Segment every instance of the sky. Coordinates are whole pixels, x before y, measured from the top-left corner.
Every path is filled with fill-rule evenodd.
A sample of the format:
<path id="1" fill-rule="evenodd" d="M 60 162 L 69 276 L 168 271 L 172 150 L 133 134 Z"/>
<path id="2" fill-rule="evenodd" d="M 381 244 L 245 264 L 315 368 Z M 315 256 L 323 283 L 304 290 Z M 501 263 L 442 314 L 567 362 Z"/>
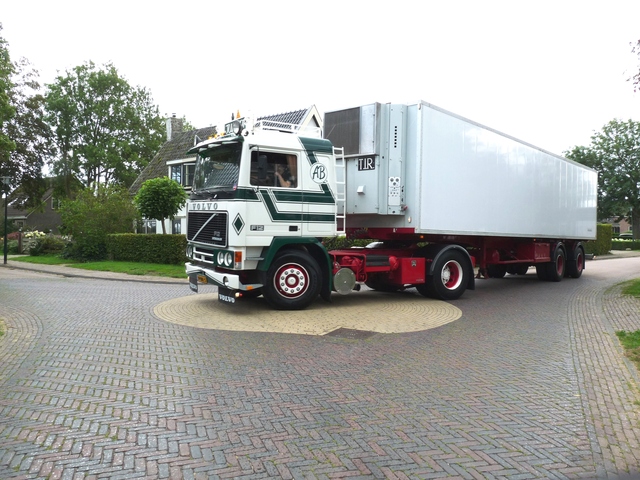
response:
<path id="1" fill-rule="evenodd" d="M 148 89 L 163 115 L 184 117 L 197 128 L 224 124 L 235 111 L 256 116 L 282 113 L 315 105 L 321 113 L 378 102 L 412 104 L 423 100 L 557 154 L 590 143 L 591 136 L 614 118 L 640 121 L 640 92 L 636 93 L 628 79 L 640 69 L 640 59 L 630 49 L 640 38 L 640 0 L 396 0 L 383 2 L 374 0 L 274 0 L 153 2 L 144 0 L 97 2 L 62 0 L 0 0 L 1 35 L 9 44 L 9 53 L 14 61 L 24 56 L 39 73 L 42 84 L 54 83 L 56 76 L 90 60 L 100 66 L 110 61 L 130 84 Z"/>

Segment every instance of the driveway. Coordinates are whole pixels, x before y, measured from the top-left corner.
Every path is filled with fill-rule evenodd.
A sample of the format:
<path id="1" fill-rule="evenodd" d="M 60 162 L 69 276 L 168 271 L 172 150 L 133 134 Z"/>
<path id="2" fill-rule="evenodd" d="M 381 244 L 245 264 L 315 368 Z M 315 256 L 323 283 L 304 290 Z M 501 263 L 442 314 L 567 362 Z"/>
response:
<path id="1" fill-rule="evenodd" d="M 79 278 L 0 267 L 0 315 L 7 327 L 0 344 L 0 478 L 123 478 L 521 478 L 633 478 L 640 473 L 640 391 L 637 371 L 624 359 L 614 331 L 640 329 L 640 302 L 620 295 L 617 283 L 640 276 L 640 257 L 590 261 L 581 280 L 567 279 L 559 283 L 539 282 L 534 274 L 479 281 L 476 288 L 443 310 L 461 312 L 447 322 L 429 326 L 432 309 L 406 309 L 401 300 L 414 304 L 418 294 L 382 295 L 387 301 L 369 300 L 371 293 L 361 292 L 294 314 L 308 324 L 317 315 L 341 318 L 345 301 L 363 317 L 397 319 L 413 316 L 426 329 L 401 333 L 349 330 L 319 335 L 203 328 L 171 321 L 166 305 L 202 301 L 183 283 L 154 283 L 118 278 Z M 256 322 L 274 313 L 250 312 Z"/>

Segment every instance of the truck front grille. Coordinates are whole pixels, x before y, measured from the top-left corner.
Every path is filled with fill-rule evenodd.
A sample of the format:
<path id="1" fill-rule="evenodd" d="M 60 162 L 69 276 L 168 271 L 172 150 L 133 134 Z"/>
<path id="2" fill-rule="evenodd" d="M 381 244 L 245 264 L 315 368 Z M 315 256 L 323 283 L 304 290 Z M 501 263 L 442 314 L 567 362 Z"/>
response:
<path id="1" fill-rule="evenodd" d="M 189 212 L 188 219 L 187 240 L 210 245 L 225 247 L 227 246 L 227 224 L 228 214 L 225 212 Z"/>

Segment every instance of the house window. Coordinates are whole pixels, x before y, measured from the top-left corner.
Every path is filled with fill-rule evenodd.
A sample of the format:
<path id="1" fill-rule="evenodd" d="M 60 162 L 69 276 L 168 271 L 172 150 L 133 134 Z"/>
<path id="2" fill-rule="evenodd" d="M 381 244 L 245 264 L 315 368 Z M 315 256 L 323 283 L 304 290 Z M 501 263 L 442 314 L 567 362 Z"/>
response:
<path id="1" fill-rule="evenodd" d="M 193 183 L 195 168 L 195 163 L 189 163 L 191 164 L 170 165 L 170 178 L 181 184 L 182 186 L 186 187 L 190 187 Z"/>
<path id="2" fill-rule="evenodd" d="M 156 232 L 156 220 L 154 219 L 143 219 L 143 224 L 142 233 L 149 234 L 155 234 Z"/>
<path id="3" fill-rule="evenodd" d="M 175 234 L 181 234 L 181 220 L 179 219 L 174 219 L 172 223 L 172 233 Z"/>
<path id="4" fill-rule="evenodd" d="M 182 170 L 182 165 L 172 165 L 171 168 L 171 179 L 181 184 L 182 184 L 182 180 L 181 182 L 182 176 L 181 174 Z"/>
<path id="5" fill-rule="evenodd" d="M 195 163 L 193 164 L 187 164 L 183 165 L 184 169 L 184 181 L 183 185 L 188 187 L 192 186 L 194 177 L 195 167 Z"/>

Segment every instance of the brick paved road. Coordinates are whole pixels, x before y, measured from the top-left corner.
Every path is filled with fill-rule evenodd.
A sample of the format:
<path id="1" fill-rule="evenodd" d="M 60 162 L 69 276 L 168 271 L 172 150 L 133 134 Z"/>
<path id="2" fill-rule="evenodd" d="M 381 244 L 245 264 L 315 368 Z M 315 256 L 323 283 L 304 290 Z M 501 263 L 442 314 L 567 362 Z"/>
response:
<path id="1" fill-rule="evenodd" d="M 77 479 L 84 478 L 464 478 L 623 478 L 640 473 L 640 396 L 638 376 L 623 357 L 613 331 L 640 329 L 639 304 L 608 288 L 623 279 L 640 276 L 640 257 L 590 262 L 584 278 L 555 284 L 537 281 L 535 275 L 483 281 L 455 305 L 463 311 L 462 319 L 432 330 L 403 334 L 377 334 L 363 341 L 312 336 L 204 330 L 163 322 L 152 315 L 155 304 L 187 294 L 186 286 L 70 278 L 0 268 L 0 314 L 9 331 L 0 341 L 0 479 L 19 478 Z"/>

